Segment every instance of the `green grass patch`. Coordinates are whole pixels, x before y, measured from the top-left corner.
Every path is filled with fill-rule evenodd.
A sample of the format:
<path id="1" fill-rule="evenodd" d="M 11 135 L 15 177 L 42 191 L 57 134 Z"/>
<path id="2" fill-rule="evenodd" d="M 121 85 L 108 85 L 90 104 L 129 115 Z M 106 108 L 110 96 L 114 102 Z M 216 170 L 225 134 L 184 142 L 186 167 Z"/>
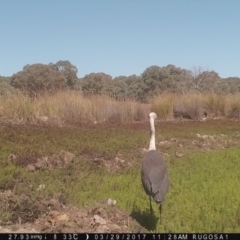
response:
<path id="1" fill-rule="evenodd" d="M 181 160 L 176 160 L 168 164 L 171 180 L 171 187 L 164 204 L 162 219 L 162 224 L 158 221 L 156 221 L 159 216 L 157 205 L 153 204 L 156 217 L 152 218 L 152 226 L 149 222 L 149 204 L 148 199 L 141 186 L 140 173 L 140 169 L 130 169 L 120 174 L 115 174 L 107 173 L 102 170 L 98 172 L 90 172 L 79 178 L 71 193 L 73 201 L 76 205 L 83 206 L 88 206 L 97 201 L 108 198 L 117 199 L 117 207 L 130 213 L 135 213 L 138 221 L 151 230 L 158 232 L 240 232 L 240 214 L 240 201 L 239 197 L 240 179 L 239 171 L 240 163 L 240 154 L 238 149 L 217 151 L 205 153 L 192 153 L 191 157 Z"/>
<path id="2" fill-rule="evenodd" d="M 149 136 L 148 124 L 129 126 L 112 126 L 95 128 L 91 127 L 79 128 L 36 127 L 32 126 L 0 126 L 0 188 L 5 189 L 11 179 L 15 179 L 14 192 L 20 196 L 23 193 L 30 195 L 32 199 L 53 197 L 63 195 L 68 205 L 73 205 L 82 208 L 93 205 L 97 202 L 110 198 L 117 200 L 117 208 L 123 210 L 136 219 L 139 223 L 150 231 L 157 232 L 240 232 L 240 200 L 239 196 L 240 182 L 240 148 L 234 147 L 206 152 L 184 149 L 185 157 L 181 158 L 170 157 L 167 161 L 170 176 L 171 186 L 164 203 L 162 221 L 159 221 L 159 213 L 157 204 L 153 204 L 155 216 L 150 216 L 148 197 L 142 189 L 140 175 L 140 168 L 143 155 L 140 149 L 148 147 Z M 216 121 L 214 122 L 187 122 L 173 123 L 161 122 L 157 124 L 157 140 L 169 139 L 173 137 L 181 141 L 191 142 L 196 134 L 227 134 L 226 139 L 231 139 L 238 130 L 240 123 L 229 121 Z M 65 168 L 59 169 L 49 169 L 29 172 L 22 167 L 7 163 L 8 154 L 25 155 L 47 156 L 62 150 L 73 152 L 75 156 L 74 161 Z M 121 171 L 108 171 L 104 166 L 93 164 L 93 158 L 100 158 L 111 162 L 119 153 L 125 161 L 131 162 L 133 166 Z M 11 213 L 7 208 L 1 210 L 1 219 L 8 219 Z M 172 145 L 167 151 L 171 153 L 177 150 L 177 145 Z M 41 184 L 45 185 L 45 189 L 39 190 Z"/>

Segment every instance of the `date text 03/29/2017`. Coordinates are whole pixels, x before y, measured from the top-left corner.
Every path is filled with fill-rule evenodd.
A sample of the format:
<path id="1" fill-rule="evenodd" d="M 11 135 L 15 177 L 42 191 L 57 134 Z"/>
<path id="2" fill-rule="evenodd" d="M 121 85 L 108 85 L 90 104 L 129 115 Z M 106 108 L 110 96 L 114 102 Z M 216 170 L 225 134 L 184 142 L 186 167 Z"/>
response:
<path id="1" fill-rule="evenodd" d="M 16 234 L 0 234 L 0 239 L 3 240 L 231 240 L 240 239 L 240 234 L 219 234 L 213 233 L 215 234 L 207 233 L 209 234 L 202 233 L 204 234 L 185 234 L 181 233 L 177 234 L 135 234 L 95 234 L 91 233 L 82 234 L 84 233 L 78 234 Z"/>

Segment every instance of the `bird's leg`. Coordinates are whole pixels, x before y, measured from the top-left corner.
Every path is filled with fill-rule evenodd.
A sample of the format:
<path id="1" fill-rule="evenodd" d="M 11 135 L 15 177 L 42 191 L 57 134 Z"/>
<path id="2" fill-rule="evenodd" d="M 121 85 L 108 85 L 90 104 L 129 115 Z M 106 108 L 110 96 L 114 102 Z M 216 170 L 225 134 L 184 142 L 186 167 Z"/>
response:
<path id="1" fill-rule="evenodd" d="M 160 224 L 161 222 L 161 218 L 162 210 L 162 206 L 161 202 L 159 206 L 160 218 Z"/>
<path id="2" fill-rule="evenodd" d="M 153 211 L 151 201 L 151 197 L 149 196 L 150 207 L 150 211 L 152 215 L 153 213 Z"/>

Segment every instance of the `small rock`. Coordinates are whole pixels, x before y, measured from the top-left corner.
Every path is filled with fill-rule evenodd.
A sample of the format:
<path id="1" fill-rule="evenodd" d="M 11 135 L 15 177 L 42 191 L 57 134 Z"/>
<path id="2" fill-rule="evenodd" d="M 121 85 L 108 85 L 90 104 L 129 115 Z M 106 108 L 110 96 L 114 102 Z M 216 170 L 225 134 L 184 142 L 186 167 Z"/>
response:
<path id="1" fill-rule="evenodd" d="M 147 150 L 149 149 L 144 148 L 142 150 L 144 153 L 149 151 Z"/>
<path id="2" fill-rule="evenodd" d="M 116 157 L 115 160 L 123 164 L 125 161 L 126 160 L 119 159 L 121 158 Z"/>
<path id="3" fill-rule="evenodd" d="M 184 156 L 184 154 L 176 152 L 175 155 L 176 157 L 180 158 Z"/>
<path id="4" fill-rule="evenodd" d="M 107 204 L 112 206 L 116 205 L 117 201 L 115 200 L 113 200 L 109 198 L 107 202 Z"/>
<path id="5" fill-rule="evenodd" d="M 62 215 L 58 215 L 54 217 L 54 220 L 57 221 L 68 221 L 69 220 L 69 216 L 66 214 L 60 214 Z"/>
<path id="6" fill-rule="evenodd" d="M 107 201 L 108 206 L 109 205 L 112 205 L 112 202 L 113 200 L 109 198 Z"/>
<path id="7" fill-rule="evenodd" d="M 48 121 L 48 117 L 46 116 L 39 116 L 37 119 L 43 122 L 47 122 Z"/>
<path id="8" fill-rule="evenodd" d="M 37 191 L 39 191 L 45 188 L 45 184 L 40 184 L 38 188 L 37 187 Z"/>
<path id="9" fill-rule="evenodd" d="M 5 194 L 7 197 L 11 197 L 13 194 L 11 190 L 7 190 L 6 189 Z"/>
<path id="10" fill-rule="evenodd" d="M 168 143 L 168 141 L 159 141 L 159 144 L 163 145 Z"/>
<path id="11" fill-rule="evenodd" d="M 12 154 L 11 153 L 8 157 L 8 161 L 7 159 L 8 163 L 13 163 L 16 158 L 16 155 Z"/>
<path id="12" fill-rule="evenodd" d="M 28 164 L 26 167 L 26 168 L 28 171 L 32 171 L 32 172 L 36 170 L 35 166 L 31 164 Z"/>
<path id="13" fill-rule="evenodd" d="M 66 163 L 68 163 L 72 161 L 72 159 L 76 156 L 72 153 L 68 152 L 62 150 L 62 152 L 61 150 L 59 156 L 61 160 L 62 160 Z"/>
<path id="14" fill-rule="evenodd" d="M 46 168 L 48 164 L 47 160 L 48 158 L 47 157 L 43 157 L 43 158 L 38 159 L 34 166 L 35 166 L 36 169 L 42 169 Z"/>
<path id="15" fill-rule="evenodd" d="M 106 223 L 106 221 L 104 219 L 97 215 L 94 215 L 93 220 L 95 224 L 105 225 Z"/>

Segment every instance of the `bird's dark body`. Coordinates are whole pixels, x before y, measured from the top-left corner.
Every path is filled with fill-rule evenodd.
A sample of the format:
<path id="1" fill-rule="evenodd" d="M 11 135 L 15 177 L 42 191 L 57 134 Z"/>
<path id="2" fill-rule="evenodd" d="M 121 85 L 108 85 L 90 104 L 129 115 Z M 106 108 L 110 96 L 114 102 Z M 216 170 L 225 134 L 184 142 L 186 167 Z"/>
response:
<path id="1" fill-rule="evenodd" d="M 141 176 L 143 187 L 147 195 L 152 196 L 155 202 L 159 203 L 163 203 L 166 194 L 167 194 L 169 187 L 169 180 L 166 163 L 165 163 L 164 159 L 160 153 L 158 151 L 154 150 L 150 150 L 146 155 L 144 159 L 143 158 Z"/>

